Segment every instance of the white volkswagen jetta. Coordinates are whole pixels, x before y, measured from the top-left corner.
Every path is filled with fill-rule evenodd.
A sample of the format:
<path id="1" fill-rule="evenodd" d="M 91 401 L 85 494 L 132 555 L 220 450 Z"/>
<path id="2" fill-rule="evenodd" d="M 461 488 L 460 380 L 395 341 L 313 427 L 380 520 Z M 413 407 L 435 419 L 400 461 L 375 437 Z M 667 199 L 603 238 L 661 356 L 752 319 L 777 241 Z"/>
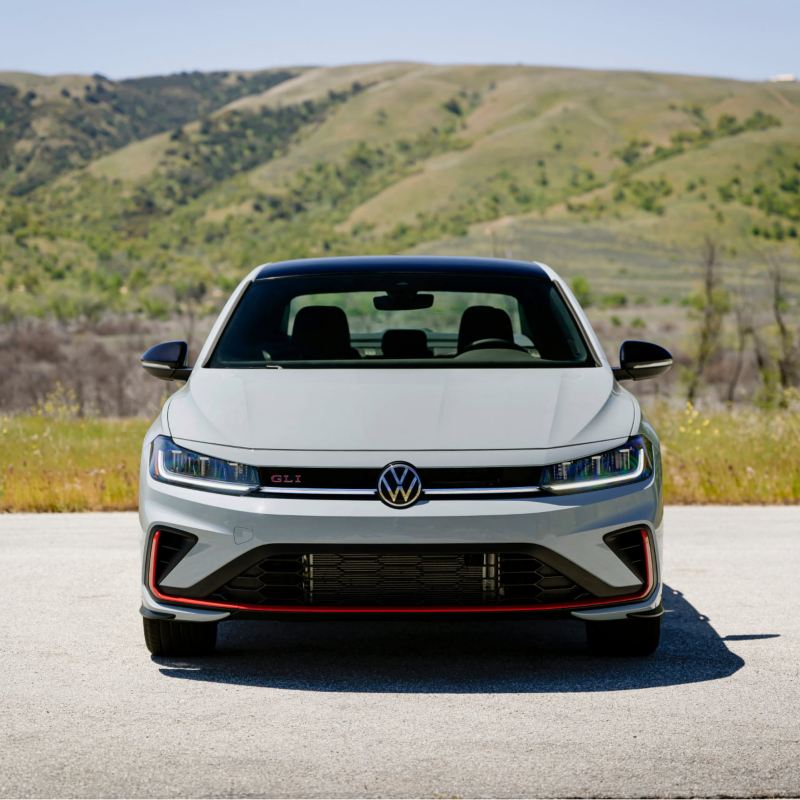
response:
<path id="1" fill-rule="evenodd" d="M 287 618 L 356 615 L 564 616 L 585 620 L 589 644 L 598 651 L 645 655 L 656 649 L 660 632 L 662 507 L 659 443 L 635 399 L 618 381 L 650 377 L 670 368 L 671 354 L 654 344 L 625 341 L 619 366 L 612 369 L 591 326 L 566 284 L 550 268 L 536 263 L 483 259 L 418 257 L 365 257 L 291 261 L 258 267 L 233 292 L 191 368 L 186 342 L 157 344 L 141 357 L 144 368 L 155 377 L 186 382 L 166 403 L 145 437 L 141 466 L 140 515 L 143 532 L 142 610 L 146 645 L 156 655 L 198 655 L 214 649 L 218 622 L 238 618 Z"/>

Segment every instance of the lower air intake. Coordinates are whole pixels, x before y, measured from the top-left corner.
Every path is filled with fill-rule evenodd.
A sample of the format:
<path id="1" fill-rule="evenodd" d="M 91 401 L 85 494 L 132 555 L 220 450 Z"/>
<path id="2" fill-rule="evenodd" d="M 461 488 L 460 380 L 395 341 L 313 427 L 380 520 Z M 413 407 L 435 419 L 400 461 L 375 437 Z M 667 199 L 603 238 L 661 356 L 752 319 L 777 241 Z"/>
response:
<path id="1" fill-rule="evenodd" d="M 220 587 L 209 599 L 223 602 L 254 605 L 386 607 L 394 606 L 527 605 L 573 602 L 594 596 L 553 568 L 526 553 L 438 552 L 297 553 L 269 555 Z"/>

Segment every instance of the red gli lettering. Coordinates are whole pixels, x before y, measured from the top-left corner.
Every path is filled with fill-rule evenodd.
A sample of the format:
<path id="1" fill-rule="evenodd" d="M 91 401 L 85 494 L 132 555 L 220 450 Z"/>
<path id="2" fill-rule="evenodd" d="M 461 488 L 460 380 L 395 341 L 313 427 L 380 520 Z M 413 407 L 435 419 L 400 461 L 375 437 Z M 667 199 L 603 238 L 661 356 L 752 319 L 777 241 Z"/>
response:
<path id="1" fill-rule="evenodd" d="M 301 474 L 296 474 L 292 476 L 288 474 L 274 474 L 270 476 L 270 481 L 274 484 L 298 484 L 302 482 L 302 478 Z"/>

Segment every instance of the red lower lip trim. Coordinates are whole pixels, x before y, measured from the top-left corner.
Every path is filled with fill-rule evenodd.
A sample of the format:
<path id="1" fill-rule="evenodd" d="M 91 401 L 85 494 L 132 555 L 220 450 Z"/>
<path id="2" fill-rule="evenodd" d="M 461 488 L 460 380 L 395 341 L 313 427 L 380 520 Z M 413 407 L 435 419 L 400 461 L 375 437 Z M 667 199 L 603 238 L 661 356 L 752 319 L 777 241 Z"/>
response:
<path id="1" fill-rule="evenodd" d="M 406 613 L 498 613 L 544 611 L 585 608 L 623 603 L 641 600 L 648 596 L 652 590 L 653 578 L 651 544 L 646 530 L 642 528 L 641 533 L 644 547 L 646 580 L 644 590 L 635 594 L 585 601 L 574 601 L 567 603 L 559 603 L 528 605 L 472 606 L 383 607 L 337 606 L 273 606 L 230 603 L 167 595 L 157 589 L 155 580 L 156 558 L 160 531 L 154 531 L 151 546 L 149 564 L 149 590 L 155 599 L 169 603 L 185 605 L 208 609 L 278 613 L 348 613 L 367 614 Z"/>

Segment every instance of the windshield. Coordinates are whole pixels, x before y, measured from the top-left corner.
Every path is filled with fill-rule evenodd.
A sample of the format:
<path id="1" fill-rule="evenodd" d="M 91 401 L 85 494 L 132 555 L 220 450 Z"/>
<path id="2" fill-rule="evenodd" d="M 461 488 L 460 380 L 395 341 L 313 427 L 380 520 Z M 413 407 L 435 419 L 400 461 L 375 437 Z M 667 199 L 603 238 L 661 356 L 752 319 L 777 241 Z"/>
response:
<path id="1" fill-rule="evenodd" d="M 561 295 L 549 278 L 495 275 L 374 272 L 366 274 L 332 274 L 277 277 L 256 281 L 246 290 L 222 334 L 207 367 L 215 368 L 410 367 L 575 367 L 595 365 L 581 331 Z"/>

